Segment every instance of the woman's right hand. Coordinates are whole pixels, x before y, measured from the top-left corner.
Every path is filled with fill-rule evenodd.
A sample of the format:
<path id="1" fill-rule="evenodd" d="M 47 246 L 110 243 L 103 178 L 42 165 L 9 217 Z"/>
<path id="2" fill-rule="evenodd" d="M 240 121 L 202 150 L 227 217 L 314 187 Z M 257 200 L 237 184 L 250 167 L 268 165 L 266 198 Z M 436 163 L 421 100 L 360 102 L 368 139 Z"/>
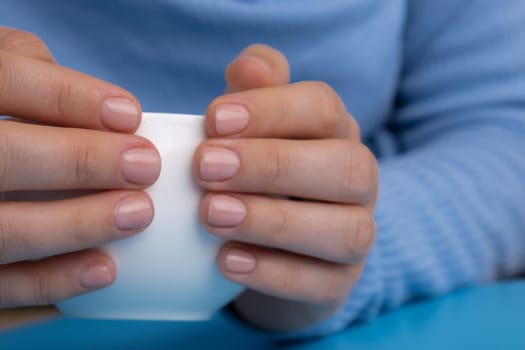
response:
<path id="1" fill-rule="evenodd" d="M 0 194 L 12 191 L 39 191 L 84 189 L 101 190 L 95 193 L 70 199 L 42 202 L 20 202 L 0 201 L 0 308 L 48 304 L 106 286 L 115 279 L 115 267 L 110 258 L 101 252 L 90 249 L 106 242 L 130 236 L 139 232 L 151 222 L 154 210 L 150 197 L 140 190 L 157 180 L 160 169 L 160 156 L 150 141 L 131 134 L 140 124 L 141 109 L 137 100 L 126 91 L 103 81 L 57 65 L 45 44 L 32 34 L 0 26 L 0 115 L 22 118 L 30 123 L 0 120 Z"/>

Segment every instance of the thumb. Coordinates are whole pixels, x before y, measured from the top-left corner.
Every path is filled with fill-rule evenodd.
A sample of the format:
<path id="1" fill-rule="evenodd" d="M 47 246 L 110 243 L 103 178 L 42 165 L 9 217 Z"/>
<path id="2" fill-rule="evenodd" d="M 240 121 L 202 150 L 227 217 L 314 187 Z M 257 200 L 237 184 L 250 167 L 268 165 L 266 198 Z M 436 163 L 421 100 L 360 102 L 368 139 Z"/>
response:
<path id="1" fill-rule="evenodd" d="M 226 69 L 225 76 L 228 92 L 234 92 L 256 88 L 260 88 L 287 84 L 290 78 L 290 74 L 288 62 L 286 58 L 281 52 L 266 45 L 259 44 L 255 44 L 244 49 L 235 60 L 230 63 Z"/>

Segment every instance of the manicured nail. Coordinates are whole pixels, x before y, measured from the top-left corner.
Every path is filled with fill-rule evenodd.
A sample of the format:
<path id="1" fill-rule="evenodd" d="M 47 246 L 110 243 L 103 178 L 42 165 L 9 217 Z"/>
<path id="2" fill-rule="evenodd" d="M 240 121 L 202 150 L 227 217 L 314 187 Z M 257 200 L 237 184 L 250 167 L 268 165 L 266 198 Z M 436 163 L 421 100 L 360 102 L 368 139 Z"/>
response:
<path id="1" fill-rule="evenodd" d="M 240 160 L 238 156 L 235 152 L 221 148 L 208 148 L 202 154 L 200 162 L 200 175 L 203 180 L 208 181 L 221 181 L 229 179 L 236 174 L 240 166 Z"/>
<path id="2" fill-rule="evenodd" d="M 233 273 L 239 273 L 244 274 L 253 271 L 256 265 L 256 260 L 254 255 L 246 251 L 238 249 L 232 249 L 226 254 L 225 265 L 227 272 Z"/>
<path id="3" fill-rule="evenodd" d="M 220 227 L 229 227 L 238 225 L 245 219 L 247 211 L 246 207 L 243 202 L 233 197 L 224 195 L 215 195 L 210 201 L 208 209 L 208 224 Z"/>
<path id="4" fill-rule="evenodd" d="M 161 160 L 159 154 L 154 149 L 142 148 L 135 149 L 130 149 L 123 153 L 121 160 L 121 169 L 123 177 L 128 181 L 133 183 L 146 185 L 154 182 L 159 175 L 161 166 Z"/>
<path id="5" fill-rule="evenodd" d="M 109 268 L 105 265 L 95 264 L 90 264 L 83 268 L 80 272 L 80 284 L 83 288 L 90 289 L 98 289 L 107 286 L 113 282 L 113 277 L 111 273 Z"/>
<path id="6" fill-rule="evenodd" d="M 131 100 L 124 98 L 109 98 L 104 101 L 102 105 L 100 114 L 102 123 L 108 128 L 120 131 L 132 131 L 138 126 L 140 118 L 139 114 L 139 110 Z"/>
<path id="7" fill-rule="evenodd" d="M 258 65 L 264 69 L 265 73 L 271 73 L 272 69 L 268 62 L 264 59 L 262 57 L 250 54 L 245 54 L 243 53 L 239 58 L 245 59 L 246 60 L 250 60 Z"/>
<path id="8" fill-rule="evenodd" d="M 130 198 L 125 198 L 118 202 L 114 211 L 114 224 L 117 229 L 122 230 L 130 230 L 142 228 L 148 226 L 151 222 L 153 218 L 153 209 L 150 203 L 145 199 L 138 197 L 134 197 Z"/>
<path id="9" fill-rule="evenodd" d="M 216 106 L 215 116 L 216 130 L 219 135 L 229 135 L 238 133 L 244 129 L 248 125 L 249 121 L 249 114 L 245 107 L 241 105 L 233 104 L 220 104 Z"/>

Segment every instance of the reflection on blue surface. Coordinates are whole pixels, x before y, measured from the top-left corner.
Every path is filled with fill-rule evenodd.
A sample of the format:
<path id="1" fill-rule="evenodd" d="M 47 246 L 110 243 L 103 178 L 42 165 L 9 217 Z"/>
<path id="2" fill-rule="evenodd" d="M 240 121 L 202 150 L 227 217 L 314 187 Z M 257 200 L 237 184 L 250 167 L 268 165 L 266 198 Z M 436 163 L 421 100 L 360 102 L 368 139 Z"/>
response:
<path id="1" fill-rule="evenodd" d="M 292 347 L 292 349 L 377 349 L 385 350 L 394 349 L 512 349 L 525 349 L 525 282 L 514 282 L 499 285 L 462 291 L 441 299 L 414 304 L 387 314 L 366 325 L 359 326 L 337 335 L 309 344 L 304 344 L 300 347 Z"/>
<path id="2" fill-rule="evenodd" d="M 300 344 L 275 345 L 269 336 L 239 326 L 221 314 L 209 322 L 191 323 L 72 320 L 59 319 L 28 327 L 13 330 L 0 334 L 0 349 L 168 349 L 269 349 L 276 348 L 322 350 L 329 349 L 515 349 L 525 349 L 525 281 L 490 286 L 462 291 L 441 299 L 413 304 L 386 314 L 367 324 L 361 325 L 327 338 Z"/>

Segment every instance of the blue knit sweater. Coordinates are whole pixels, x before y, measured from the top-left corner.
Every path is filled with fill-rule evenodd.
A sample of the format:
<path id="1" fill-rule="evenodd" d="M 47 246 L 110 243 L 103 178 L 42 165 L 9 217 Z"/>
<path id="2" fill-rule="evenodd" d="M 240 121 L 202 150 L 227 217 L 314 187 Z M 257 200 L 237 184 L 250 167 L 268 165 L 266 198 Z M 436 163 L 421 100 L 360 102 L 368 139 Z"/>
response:
<path id="1" fill-rule="evenodd" d="M 331 319 L 309 330 L 308 334 L 328 333 L 400 305 L 413 298 L 436 296 L 463 287 L 515 274 L 525 269 L 525 114 L 525 3 L 520 0 L 193 0 L 114 0 L 110 1 L 78 0 L 2 0 L 0 23 L 35 32 L 46 41 L 59 63 L 118 84 L 136 94 L 146 111 L 203 113 L 210 100 L 224 91 L 223 69 L 244 46 L 259 41 L 280 49 L 289 58 L 293 80 L 320 80 L 328 82 L 340 95 L 361 126 L 362 137 L 378 157 L 380 166 L 380 197 L 376 213 L 378 237 L 363 274 L 344 307 Z"/>

